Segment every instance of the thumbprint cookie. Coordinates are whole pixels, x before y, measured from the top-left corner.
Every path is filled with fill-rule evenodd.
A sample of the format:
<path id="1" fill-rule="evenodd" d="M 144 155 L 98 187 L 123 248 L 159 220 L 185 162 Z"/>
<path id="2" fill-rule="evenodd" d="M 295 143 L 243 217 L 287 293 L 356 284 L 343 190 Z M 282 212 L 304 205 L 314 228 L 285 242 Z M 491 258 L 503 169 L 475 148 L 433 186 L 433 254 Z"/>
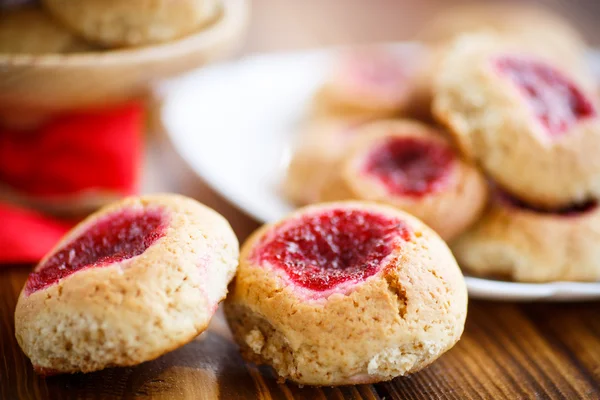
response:
<path id="1" fill-rule="evenodd" d="M 503 193 L 496 195 L 489 209 L 473 228 L 459 237 L 451 247 L 462 268 L 474 274 L 488 276 L 497 276 L 525 282 L 578 281 L 600 281 L 600 209 L 594 200 L 550 211 L 532 207 Z"/>
<path id="2" fill-rule="evenodd" d="M 305 205 L 318 202 L 321 189 L 326 180 L 326 177 L 331 171 L 353 138 L 359 126 L 368 121 L 364 118 L 332 118 L 323 118 L 310 122 L 308 127 L 299 136 L 294 152 L 287 170 L 287 174 L 283 186 L 283 191 L 287 198 L 297 205 Z"/>
<path id="3" fill-rule="evenodd" d="M 484 208 L 487 196 L 487 188 L 484 178 L 473 166 L 461 159 L 447 139 L 434 128 L 420 123 L 407 120 L 387 120 L 376 122 L 363 126 L 360 133 L 353 142 L 349 150 L 330 176 L 321 193 L 321 200 L 328 201 L 357 199 L 380 202 L 402 209 L 418 217 L 431 227 L 447 241 L 463 231 L 477 219 Z"/>
<path id="4" fill-rule="evenodd" d="M 304 207 L 277 223 L 264 226 L 251 236 L 242 248 L 239 271 L 225 304 L 227 320 L 246 360 L 272 366 L 281 378 L 309 385 L 341 385 L 379 382 L 420 370 L 435 360 L 458 341 L 463 330 L 467 309 L 467 294 L 464 279 L 449 249 L 437 234 L 413 216 L 394 208 L 373 203 L 341 202 Z"/>
<path id="5" fill-rule="evenodd" d="M 237 269 L 238 245 L 237 240 L 227 221 L 214 211 L 191 199 L 175 195 L 150 195 L 129 198 L 104 208 L 87 218 L 66 235 L 60 242 L 38 265 L 30 275 L 20 295 L 15 314 L 16 336 L 19 344 L 38 372 L 45 374 L 88 372 L 115 366 L 132 366 L 153 359 L 185 344 L 205 330 L 220 301 L 226 296 L 228 284 Z"/>
<path id="6" fill-rule="evenodd" d="M 163 0 L 148 1 L 144 0 L 114 1 L 96 0 L 43 0 L 43 4 L 51 14 L 75 32 L 90 41 L 106 47 L 117 47 L 140 46 L 177 39 L 192 33 L 216 19 L 221 9 L 220 0 L 181 0 L 177 1 Z"/>
<path id="7" fill-rule="evenodd" d="M 389 48 L 373 46 L 356 48 L 341 53 L 333 64 L 324 84 L 317 92 L 314 99 L 314 111 L 316 115 L 361 115 L 373 117 L 391 116 L 406 113 L 411 106 L 411 102 L 413 95 L 413 79 L 424 60 L 425 50 L 418 46 L 396 50 Z"/>
<path id="8" fill-rule="evenodd" d="M 499 40 L 486 34 L 459 37 L 445 57 L 436 83 L 433 111 L 439 121 L 447 126 L 463 152 L 478 161 L 488 175 L 504 189 L 527 203 L 550 209 L 563 207 L 600 195 L 600 148 L 600 123 L 596 94 L 574 76 L 543 59 L 535 57 L 516 48 L 499 44 Z"/>

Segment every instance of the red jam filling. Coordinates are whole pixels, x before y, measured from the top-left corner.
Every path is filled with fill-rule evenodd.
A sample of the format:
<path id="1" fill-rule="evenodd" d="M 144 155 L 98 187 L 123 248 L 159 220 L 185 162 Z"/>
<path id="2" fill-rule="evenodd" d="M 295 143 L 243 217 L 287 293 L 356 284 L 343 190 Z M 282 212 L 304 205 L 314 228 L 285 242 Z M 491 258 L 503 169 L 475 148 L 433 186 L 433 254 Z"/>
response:
<path id="1" fill-rule="evenodd" d="M 398 137 L 389 139 L 372 150 L 368 156 L 364 168 L 364 173 L 377 178 L 380 182 L 384 184 L 389 192 L 395 195 L 419 197 L 439 190 L 443 187 L 449 175 L 451 165 L 454 159 L 454 155 L 450 147 L 429 141 L 406 137 Z"/>
<path id="2" fill-rule="evenodd" d="M 509 57 L 502 57 L 495 60 L 496 68 L 515 85 L 526 99 L 533 112 L 547 130 L 550 136 L 558 136 L 564 133 L 579 121 L 596 115 L 596 111 L 591 102 L 577 86 L 577 85 L 555 69 L 550 66 L 538 61 Z"/>
<path id="3" fill-rule="evenodd" d="M 295 284 L 314 291 L 323 291 L 331 289 L 342 283 L 349 281 L 362 281 L 371 276 L 381 269 L 383 261 L 393 250 L 398 238 L 409 240 L 410 236 L 408 227 L 400 220 L 369 211 L 350 209 L 331 209 L 298 218 L 276 228 L 252 253 L 251 259 L 260 264 L 267 263 L 275 267 L 283 269 Z"/>
<path id="4" fill-rule="evenodd" d="M 62 279 L 82 269 L 93 267 L 101 267 L 132 258 L 141 254 L 155 242 L 164 235 L 167 224 L 167 214 L 161 209 L 156 209 L 137 210 L 127 209 L 113 213 L 102 218 L 88 228 L 77 237 L 65 245 L 41 265 L 29 276 L 26 286 L 26 293 L 29 294 L 52 285 Z"/>

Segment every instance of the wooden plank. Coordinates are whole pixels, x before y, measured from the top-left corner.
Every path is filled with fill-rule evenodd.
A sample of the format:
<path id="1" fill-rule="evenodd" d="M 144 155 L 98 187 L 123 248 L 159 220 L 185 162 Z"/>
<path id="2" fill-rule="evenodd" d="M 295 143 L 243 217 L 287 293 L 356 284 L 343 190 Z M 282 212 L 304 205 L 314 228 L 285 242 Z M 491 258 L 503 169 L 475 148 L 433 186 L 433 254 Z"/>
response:
<path id="1" fill-rule="evenodd" d="M 0 399 L 141 399 L 145 398 L 168 399 L 300 399 L 426 399 L 557 398 L 600 399 L 600 306 L 594 303 L 517 305 L 513 304 L 471 301 L 466 329 L 462 339 L 457 346 L 429 367 L 413 375 L 375 386 L 366 385 L 336 388 L 301 388 L 292 383 L 279 384 L 271 369 L 246 364 L 237 351 L 221 313 L 216 316 L 208 331 L 189 344 L 156 360 L 131 368 L 117 368 L 84 375 L 57 376 L 45 379 L 37 377 L 14 339 L 13 313 L 18 294 L 27 274 L 27 267 L 0 270 Z"/>
<path id="2" fill-rule="evenodd" d="M 586 398 L 593 399 L 600 397 L 600 391 L 597 359 L 600 355 L 599 337 L 583 322 L 595 312 L 598 316 L 599 306 L 593 303 L 582 303 L 568 306 L 557 304 L 517 305 L 512 304 L 471 301 L 466 329 L 462 339 L 452 350 L 427 369 L 409 378 L 400 378 L 383 385 L 392 397 L 422 399 L 428 396 L 447 399 L 532 398 Z M 563 328 L 567 320 L 570 326 L 566 334 Z M 575 344 L 579 350 L 585 349 L 586 354 L 576 353 Z"/>

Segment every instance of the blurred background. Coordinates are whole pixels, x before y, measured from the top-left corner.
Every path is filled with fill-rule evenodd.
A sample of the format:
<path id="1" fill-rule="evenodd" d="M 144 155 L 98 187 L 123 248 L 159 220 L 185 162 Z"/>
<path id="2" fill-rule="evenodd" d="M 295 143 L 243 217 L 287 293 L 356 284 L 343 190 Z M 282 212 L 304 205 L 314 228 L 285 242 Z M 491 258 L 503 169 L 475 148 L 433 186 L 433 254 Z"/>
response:
<path id="1" fill-rule="evenodd" d="M 78 53 L 61 58 L 43 55 L 40 59 L 0 51 L 0 119 L 6 128 L 0 134 L 0 205 L 8 203 L 27 210 L 40 211 L 51 218 L 68 219 L 67 226 L 96 207 L 123 195 L 138 192 L 173 191 L 193 196 L 224 214 L 231 222 L 242 239 L 258 225 L 236 210 L 193 174 L 176 153 L 158 125 L 153 123 L 157 102 L 144 96 L 147 85 L 224 58 L 230 59 L 254 53 L 285 51 L 348 44 L 413 40 L 438 14 L 470 4 L 527 4 L 547 7 L 573 24 L 591 46 L 600 45 L 600 2 L 595 0 L 467 1 L 430 0 L 416 1 L 386 0 L 307 0 L 301 1 L 251 0 L 248 25 L 238 21 L 233 34 L 220 33 L 223 40 L 207 45 L 200 40 L 185 42 L 191 47 L 184 51 L 167 41 L 154 45 L 126 49 L 89 43 L 63 51 Z M 26 20 L 6 28 L 6 12 L 15 4 L 37 2 L 0 0 L 0 42 L 10 47 L 24 38 L 36 41 Z M 105 154 L 91 151 L 97 144 L 89 144 L 80 133 L 98 119 L 104 121 L 104 129 L 121 138 L 118 149 L 112 137 L 99 131 L 97 137 L 103 139 Z M 71 116 L 98 104 L 120 107 L 133 94 L 138 95 L 136 109 L 118 109 L 110 120 L 104 114 L 85 115 L 74 123 Z M 14 261 L 35 261 L 65 229 L 64 225 L 39 251 L 26 257 L 17 257 Z M 88 161 L 79 175 L 66 172 L 78 170 L 82 160 Z M 81 194 L 97 187 L 109 190 L 104 192 Z M 58 127 L 52 125 L 58 116 L 64 119 Z M 8 240 L 12 240 L 11 229 L 4 229 Z M 43 0 L 44 6 L 60 2 Z M 30 27 L 37 26 L 35 20 L 29 20 Z M 22 35 L 15 33 L 15 27 L 22 29 Z M 74 216 L 64 209 L 77 211 Z M 228 2 L 241 5 L 242 0 Z M 23 222 L 17 221 L 15 226 L 21 227 Z"/>
<path id="2" fill-rule="evenodd" d="M 549 8 L 574 23 L 591 45 L 600 45 L 600 26 L 597 21 L 600 14 L 600 2 L 596 0 L 529 0 L 515 1 L 493 0 L 469 0 L 465 1 L 449 0 L 326 0 L 285 1 L 271 0 L 252 0 L 253 7 L 249 32 L 245 48 L 248 51 L 270 51 L 330 45 L 410 39 L 437 13 L 464 5 L 501 4 L 525 4 L 538 5 Z"/>

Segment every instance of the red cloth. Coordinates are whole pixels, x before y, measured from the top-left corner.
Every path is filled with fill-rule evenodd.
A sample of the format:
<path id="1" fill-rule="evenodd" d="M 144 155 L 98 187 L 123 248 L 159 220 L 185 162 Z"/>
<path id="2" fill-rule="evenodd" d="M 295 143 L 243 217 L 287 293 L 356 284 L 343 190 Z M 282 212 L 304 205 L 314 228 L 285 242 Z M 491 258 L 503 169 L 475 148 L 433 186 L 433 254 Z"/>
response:
<path id="1" fill-rule="evenodd" d="M 17 192 L 42 199 L 55 196 L 68 197 L 90 189 L 102 189 L 122 195 L 134 194 L 137 190 L 142 144 L 143 110 L 140 104 L 129 104 L 107 110 L 74 113 L 57 117 L 49 121 L 34 132 L 17 132 L 0 128 L 0 185 L 7 186 Z M 47 253 L 74 222 L 63 221 L 12 205 L 0 204 L 0 263 L 36 262 Z"/>
<path id="2" fill-rule="evenodd" d="M 71 227 L 72 223 L 64 221 L 60 221 L 29 210 L 10 205 L 0 203 L 0 263 L 31 263 L 39 261 L 59 240 Z"/>

